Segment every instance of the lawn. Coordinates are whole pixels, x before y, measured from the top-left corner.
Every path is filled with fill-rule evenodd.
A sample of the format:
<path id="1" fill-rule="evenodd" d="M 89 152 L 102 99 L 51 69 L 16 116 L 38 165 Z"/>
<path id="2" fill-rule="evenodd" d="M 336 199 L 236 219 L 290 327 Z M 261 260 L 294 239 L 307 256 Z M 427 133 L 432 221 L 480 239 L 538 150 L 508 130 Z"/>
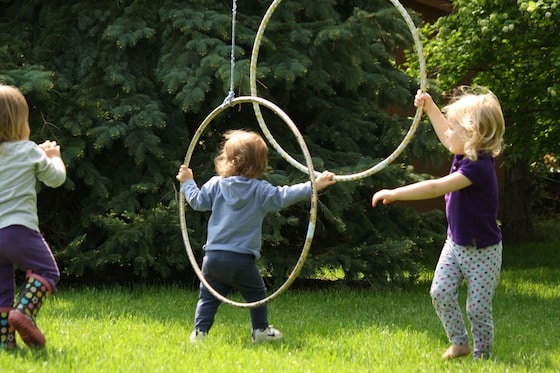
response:
<path id="1" fill-rule="evenodd" d="M 494 306 L 496 331 L 494 353 L 490 360 L 476 362 L 470 357 L 445 362 L 440 360 L 440 355 L 448 346 L 443 330 L 432 307 L 428 292 L 431 269 L 427 269 L 422 281 L 410 289 L 393 291 L 356 290 L 340 286 L 324 290 L 291 289 L 269 305 L 270 321 L 286 335 L 282 342 L 254 345 L 250 339 L 250 327 L 247 311 L 222 304 L 211 333 L 203 343 L 193 345 L 188 341 L 197 297 L 196 290 L 174 286 L 153 286 L 65 288 L 63 283 L 58 294 L 48 299 L 38 318 L 38 323 L 47 337 L 47 348 L 39 351 L 29 350 L 20 340 L 17 351 L 0 351 L 1 371 L 21 372 L 338 372 L 560 372 L 560 336 L 558 323 L 560 311 L 560 242 L 504 248 L 504 267 Z"/>

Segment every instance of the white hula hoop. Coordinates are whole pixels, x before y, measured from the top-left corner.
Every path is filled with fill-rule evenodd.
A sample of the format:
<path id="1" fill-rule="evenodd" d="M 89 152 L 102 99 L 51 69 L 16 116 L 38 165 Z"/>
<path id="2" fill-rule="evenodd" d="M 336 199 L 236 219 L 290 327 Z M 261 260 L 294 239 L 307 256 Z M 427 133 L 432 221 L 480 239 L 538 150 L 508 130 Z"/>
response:
<path id="1" fill-rule="evenodd" d="M 423 111 L 422 107 L 418 107 L 409 130 L 401 142 L 393 152 L 386 158 L 369 168 L 358 173 L 346 175 L 336 175 L 334 180 L 341 181 L 352 181 L 364 178 L 372 175 L 380 171 L 386 167 L 398 157 L 411 140 L 420 122 Z M 268 9 L 262 20 L 255 39 L 253 47 L 250 65 L 250 84 L 251 96 L 258 96 L 256 85 L 256 72 L 258 55 L 263 35 L 266 27 L 271 17 L 281 0 L 274 0 Z M 392 4 L 396 7 L 406 22 L 413 37 L 420 68 L 420 89 L 425 92 L 427 88 L 426 65 L 422 50 L 422 46 L 418 32 L 410 16 L 406 10 L 398 0 L 390 0 Z M 281 156 L 293 166 L 297 169 L 305 173 L 314 172 L 290 156 L 278 143 L 271 134 L 262 116 L 259 104 L 254 101 L 253 106 L 258 123 L 267 139 Z M 315 171 L 317 176 L 319 172 Z"/>
<path id="2" fill-rule="evenodd" d="M 267 297 L 255 302 L 247 303 L 236 302 L 219 294 L 216 290 L 212 288 L 205 278 L 197 262 L 190 242 L 186 223 L 185 208 L 185 198 L 182 192 L 180 192 L 179 202 L 180 210 L 180 220 L 183 239 L 190 262 L 197 276 L 211 294 L 224 303 L 237 307 L 244 308 L 255 308 L 261 306 L 282 294 L 293 282 L 300 272 L 310 249 L 316 225 L 317 208 L 318 200 L 317 192 L 314 175 L 314 168 L 311 156 L 304 140 L 299 131 L 293 122 L 279 107 L 267 100 L 259 97 L 245 96 L 233 98 L 228 106 L 224 104 L 216 108 L 206 117 L 193 136 L 185 157 L 184 164 L 188 167 L 194 150 L 202 133 L 208 125 L 214 118 L 228 107 L 243 103 L 251 103 L 261 105 L 268 108 L 281 118 L 289 126 L 297 140 L 305 158 L 310 177 L 312 188 L 310 215 L 308 227 L 304 245 L 302 251 L 298 260 L 292 271 L 284 283 L 273 293 Z"/>

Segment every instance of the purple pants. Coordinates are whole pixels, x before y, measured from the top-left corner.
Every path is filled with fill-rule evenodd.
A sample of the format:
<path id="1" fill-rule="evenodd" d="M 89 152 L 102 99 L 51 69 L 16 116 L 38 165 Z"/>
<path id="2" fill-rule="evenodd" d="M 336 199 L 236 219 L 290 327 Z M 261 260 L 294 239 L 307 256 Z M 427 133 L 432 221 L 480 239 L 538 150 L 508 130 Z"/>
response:
<path id="1" fill-rule="evenodd" d="M 0 229 L 0 307 L 13 307 L 14 303 L 15 289 L 15 268 L 16 266 L 25 271 L 30 271 L 42 277 L 49 282 L 55 294 L 56 290 L 56 285 L 60 278 L 60 273 L 57 264 L 51 251 L 48 245 L 41 234 L 29 228 L 19 225 L 13 225 Z"/>

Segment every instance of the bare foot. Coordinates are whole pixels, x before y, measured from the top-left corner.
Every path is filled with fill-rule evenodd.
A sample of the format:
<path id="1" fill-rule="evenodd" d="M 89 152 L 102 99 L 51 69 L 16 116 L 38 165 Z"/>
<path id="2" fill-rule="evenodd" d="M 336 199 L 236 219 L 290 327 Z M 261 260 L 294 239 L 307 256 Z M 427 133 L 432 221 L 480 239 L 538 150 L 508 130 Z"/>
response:
<path id="1" fill-rule="evenodd" d="M 448 360 L 469 355 L 471 351 L 469 345 L 458 345 L 452 344 L 442 356 L 442 359 L 447 360 Z"/>

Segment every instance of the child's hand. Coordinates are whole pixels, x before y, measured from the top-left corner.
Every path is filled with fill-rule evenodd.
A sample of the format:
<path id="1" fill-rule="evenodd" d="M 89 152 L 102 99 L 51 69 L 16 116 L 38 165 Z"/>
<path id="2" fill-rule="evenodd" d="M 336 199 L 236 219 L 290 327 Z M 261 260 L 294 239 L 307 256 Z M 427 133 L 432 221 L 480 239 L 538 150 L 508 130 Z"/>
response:
<path id="1" fill-rule="evenodd" d="M 177 175 L 176 174 L 176 178 L 179 182 L 184 183 L 185 181 L 193 179 L 193 174 L 192 170 L 185 165 L 181 165 Z"/>
<path id="2" fill-rule="evenodd" d="M 322 190 L 331 185 L 335 184 L 336 182 L 334 179 L 335 174 L 331 172 L 327 171 L 325 171 L 319 175 L 315 180 L 315 184 L 318 191 Z"/>
<path id="3" fill-rule="evenodd" d="M 414 102 L 414 106 L 417 107 L 422 106 L 420 105 L 425 105 L 427 102 L 432 100 L 431 96 L 426 92 L 421 91 L 423 90 L 418 90 L 415 97 Z"/>
<path id="4" fill-rule="evenodd" d="M 386 205 L 394 201 L 395 199 L 395 195 L 394 197 L 395 192 L 393 190 L 389 190 L 385 189 L 386 190 L 381 190 L 375 193 L 372 198 L 372 206 L 375 207 L 380 200 L 385 205 Z"/>
<path id="5" fill-rule="evenodd" d="M 48 158 L 58 157 L 60 158 L 61 157 L 60 146 L 55 142 L 57 141 L 51 141 L 47 140 L 41 144 L 39 144 L 39 147 L 44 151 Z"/>
<path id="6" fill-rule="evenodd" d="M 422 106 L 425 113 L 429 111 L 434 109 L 439 110 L 436 105 L 429 93 L 418 90 L 415 97 L 414 102 L 414 107 L 418 107 Z"/>

